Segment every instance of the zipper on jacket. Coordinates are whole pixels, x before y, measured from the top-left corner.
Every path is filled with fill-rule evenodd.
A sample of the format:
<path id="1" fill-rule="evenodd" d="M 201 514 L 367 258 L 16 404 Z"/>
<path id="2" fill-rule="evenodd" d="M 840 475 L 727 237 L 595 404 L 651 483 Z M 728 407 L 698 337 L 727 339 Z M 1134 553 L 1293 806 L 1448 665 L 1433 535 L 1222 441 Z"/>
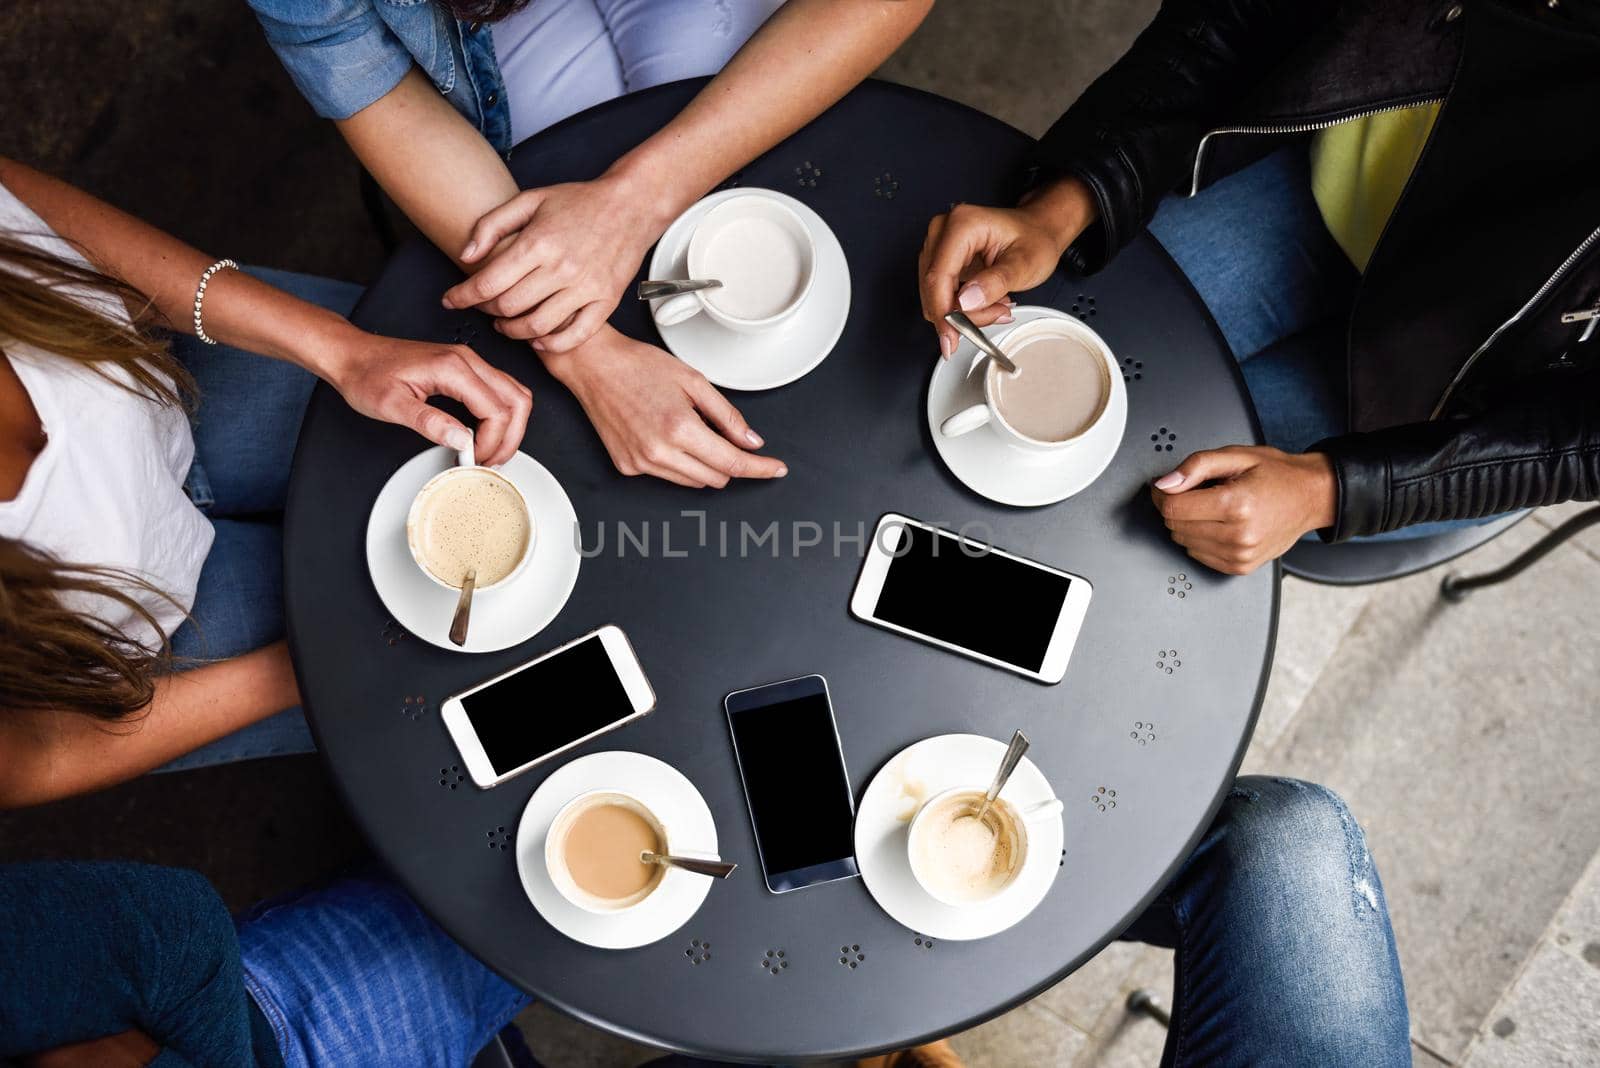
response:
<path id="1" fill-rule="evenodd" d="M 1543 299 L 1584 256 L 1590 249 L 1600 243 L 1600 228 L 1596 228 L 1566 258 L 1525 304 L 1493 331 L 1489 336 L 1466 360 L 1447 387 L 1430 415 L 1430 420 L 1438 420 L 1454 391 L 1479 359 L 1499 338 L 1509 328 L 1523 319 L 1528 312 Z"/>
<path id="2" fill-rule="evenodd" d="M 1188 195 L 1192 197 L 1199 192 L 1201 173 L 1205 152 L 1211 139 L 1218 136 L 1239 134 L 1250 135 L 1290 135 L 1316 132 L 1347 122 L 1382 114 L 1443 102 L 1445 96 L 1439 95 L 1402 103 L 1367 109 L 1328 119 L 1276 126 L 1240 126 L 1219 128 L 1207 132 L 1202 138 L 1198 146 L 1192 172 L 1191 188 Z"/>

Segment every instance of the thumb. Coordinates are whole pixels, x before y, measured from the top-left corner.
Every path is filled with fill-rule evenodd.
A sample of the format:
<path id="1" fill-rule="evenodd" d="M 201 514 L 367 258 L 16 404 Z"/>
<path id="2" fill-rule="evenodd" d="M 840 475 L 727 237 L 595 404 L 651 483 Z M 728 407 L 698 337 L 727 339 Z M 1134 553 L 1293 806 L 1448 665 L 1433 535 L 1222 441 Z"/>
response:
<path id="1" fill-rule="evenodd" d="M 402 409 L 391 422 L 408 426 L 430 442 L 460 452 L 473 446 L 473 435 L 463 424 L 442 410 L 417 399 L 408 399 L 401 404 Z"/>
<path id="2" fill-rule="evenodd" d="M 1011 273 L 1003 257 L 992 265 L 974 274 L 961 289 L 958 295 L 959 306 L 965 312 L 970 312 L 1003 302 L 1008 296 L 1012 287 Z"/>
<path id="3" fill-rule="evenodd" d="M 495 248 L 502 238 L 523 228 L 533 218 L 543 198 L 541 190 L 528 190 L 522 192 L 481 216 L 473 226 L 468 243 L 462 250 L 460 258 L 463 262 L 472 263 L 482 258 Z"/>
<path id="4" fill-rule="evenodd" d="M 1242 473 L 1254 466 L 1254 459 L 1247 450 L 1221 449 L 1193 453 L 1181 462 L 1177 468 L 1155 480 L 1153 487 L 1169 494 L 1175 494 L 1198 487 L 1209 481 L 1230 478 Z"/>

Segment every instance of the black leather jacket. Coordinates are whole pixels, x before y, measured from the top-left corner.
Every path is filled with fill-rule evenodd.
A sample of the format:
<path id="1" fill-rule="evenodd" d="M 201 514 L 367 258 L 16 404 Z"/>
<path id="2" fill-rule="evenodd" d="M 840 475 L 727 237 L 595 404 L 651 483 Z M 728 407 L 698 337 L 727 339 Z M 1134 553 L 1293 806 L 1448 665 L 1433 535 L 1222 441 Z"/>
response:
<path id="1" fill-rule="evenodd" d="M 1600 498 L 1600 326 L 1584 339 L 1600 300 L 1600 0 L 1346 0 L 1169 0 L 1127 54 L 1092 86 L 1041 140 L 1039 161 L 1045 173 L 1077 175 L 1098 201 L 1099 220 L 1067 253 L 1068 266 L 1094 271 L 1144 227 L 1168 191 L 1195 189 L 1295 136 L 1381 109 L 1442 99 L 1440 119 L 1361 280 L 1347 336 L 1351 433 L 1316 445 L 1332 458 L 1339 485 L 1338 521 L 1322 535 L 1335 541 L 1431 520 L 1474 517 L 1566 500 Z"/>

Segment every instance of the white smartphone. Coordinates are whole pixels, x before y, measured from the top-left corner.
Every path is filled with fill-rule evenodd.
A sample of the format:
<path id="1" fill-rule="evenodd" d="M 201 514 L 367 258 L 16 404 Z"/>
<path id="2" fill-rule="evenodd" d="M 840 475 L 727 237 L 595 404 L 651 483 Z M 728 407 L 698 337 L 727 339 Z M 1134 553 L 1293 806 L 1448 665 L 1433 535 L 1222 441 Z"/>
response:
<path id="1" fill-rule="evenodd" d="M 618 627 L 609 624 L 443 701 L 441 717 L 460 753 L 471 778 L 480 788 L 492 787 L 548 759 L 649 713 L 655 707 L 656 697 L 626 636 Z"/>
<path id="2" fill-rule="evenodd" d="M 1086 579 L 893 512 L 880 518 L 851 600 L 851 612 L 859 619 L 1048 684 L 1061 682 L 1092 596 L 1092 586 Z"/>

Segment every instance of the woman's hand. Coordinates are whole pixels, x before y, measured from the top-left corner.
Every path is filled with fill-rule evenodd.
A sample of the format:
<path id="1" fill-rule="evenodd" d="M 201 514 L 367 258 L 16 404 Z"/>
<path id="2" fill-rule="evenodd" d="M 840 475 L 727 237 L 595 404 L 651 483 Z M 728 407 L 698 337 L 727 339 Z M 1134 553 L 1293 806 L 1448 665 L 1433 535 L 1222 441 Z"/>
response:
<path id="1" fill-rule="evenodd" d="M 941 351 L 947 358 L 955 349 L 959 335 L 942 317 L 959 306 L 980 326 L 1010 321 L 1009 293 L 1031 288 L 1049 278 L 1066 249 L 1095 218 L 1094 200 L 1087 187 L 1078 179 L 1066 179 L 1043 188 L 1016 209 L 992 208 L 961 204 L 931 220 L 919 260 L 919 282 L 923 314 L 939 334 Z"/>
<path id="2" fill-rule="evenodd" d="M 1233 446 L 1191 454 L 1178 468 L 1154 482 L 1151 494 L 1175 541 L 1186 548 L 1190 556 L 1209 567 L 1228 574 L 1244 575 L 1287 552 L 1303 534 L 1333 525 L 1336 517 L 1338 487 L 1330 460 L 1322 453 L 1290 454 L 1271 447 Z"/>
<path id="3" fill-rule="evenodd" d="M 689 487 L 724 487 L 731 478 L 782 478 L 788 470 L 781 461 L 752 452 L 764 444 L 738 411 L 699 372 L 654 346 L 635 341 L 606 326 L 596 337 L 577 351 L 545 359 L 546 367 L 577 396 L 617 469 L 625 475 L 648 474 Z"/>
<path id="4" fill-rule="evenodd" d="M 151 1063 L 161 1052 L 161 1047 L 141 1031 L 130 1030 L 100 1038 L 68 1044 L 21 1057 L 21 1064 L 26 1068 L 140 1068 Z"/>
<path id="5" fill-rule="evenodd" d="M 510 459 L 521 443 L 532 408 L 532 392 L 521 382 L 492 366 L 468 346 L 403 340 L 354 330 L 314 369 L 331 383 L 354 409 L 366 416 L 409 427 L 431 442 L 457 450 L 473 445 L 479 464 L 498 465 Z M 428 403 L 430 396 L 449 396 L 463 403 L 479 420 L 476 435 L 444 411 Z"/>
<path id="6" fill-rule="evenodd" d="M 651 243 L 658 237 L 670 216 L 654 208 L 645 189 L 619 176 L 608 175 L 589 182 L 562 184 L 523 192 L 479 218 L 458 258 L 468 265 L 481 264 L 472 277 L 445 292 L 442 303 L 449 308 L 475 307 L 496 318 L 497 330 L 510 337 L 530 340 L 538 352 L 565 353 L 588 341 L 612 313 Z"/>

